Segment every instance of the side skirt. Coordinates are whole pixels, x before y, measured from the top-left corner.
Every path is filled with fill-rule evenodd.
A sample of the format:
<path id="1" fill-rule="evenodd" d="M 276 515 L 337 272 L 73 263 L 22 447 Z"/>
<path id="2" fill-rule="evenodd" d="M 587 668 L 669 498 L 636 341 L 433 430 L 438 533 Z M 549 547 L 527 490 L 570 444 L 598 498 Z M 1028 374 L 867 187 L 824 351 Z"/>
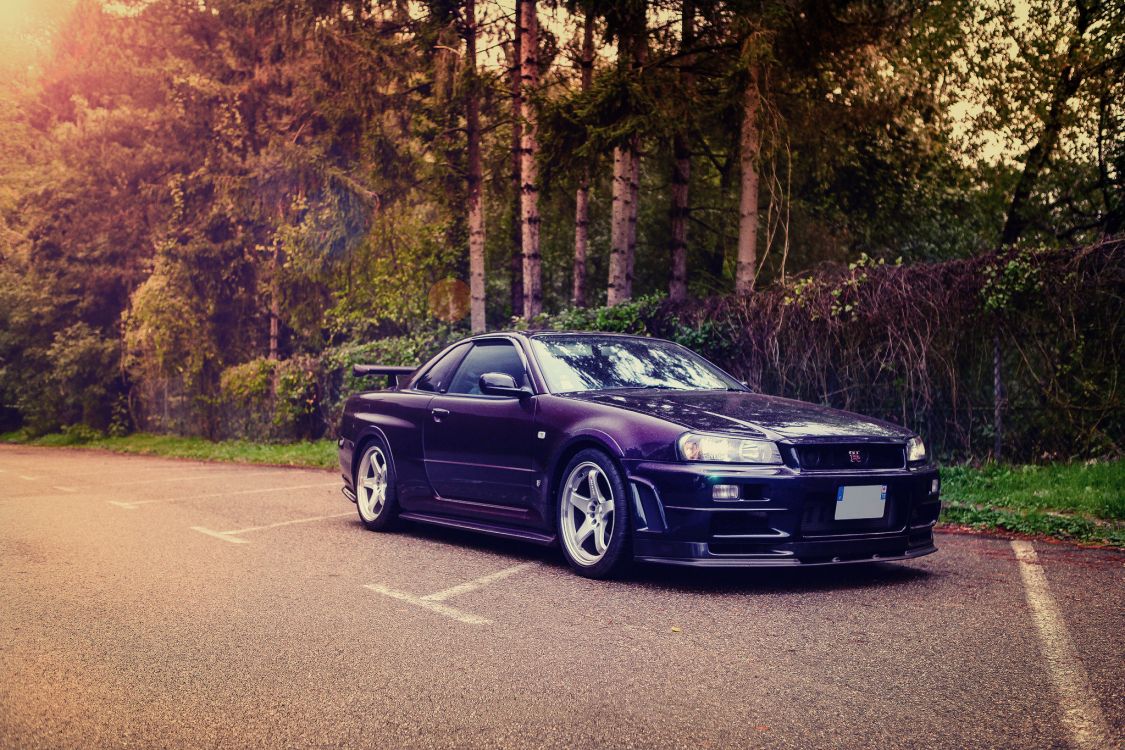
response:
<path id="1" fill-rule="evenodd" d="M 484 523 L 459 519 L 455 519 L 415 512 L 401 512 L 398 516 L 402 519 L 446 527 L 483 533 L 495 536 L 526 541 L 537 545 L 548 546 L 555 544 L 557 536 L 553 534 L 545 534 L 528 530 L 515 529 Z"/>

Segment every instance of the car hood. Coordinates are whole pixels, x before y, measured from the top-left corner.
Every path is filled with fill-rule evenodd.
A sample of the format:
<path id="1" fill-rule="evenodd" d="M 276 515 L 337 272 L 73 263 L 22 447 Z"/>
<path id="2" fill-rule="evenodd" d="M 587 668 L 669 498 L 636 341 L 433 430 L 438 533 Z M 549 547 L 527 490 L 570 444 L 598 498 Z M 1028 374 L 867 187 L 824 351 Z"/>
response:
<path id="1" fill-rule="evenodd" d="M 796 442 L 842 438 L 860 439 L 866 441 L 906 440 L 914 434 L 901 426 L 836 409 L 806 402 L 748 392 L 727 391 L 629 391 L 567 393 L 567 397 L 604 404 L 666 420 L 691 430 L 728 433 Z"/>

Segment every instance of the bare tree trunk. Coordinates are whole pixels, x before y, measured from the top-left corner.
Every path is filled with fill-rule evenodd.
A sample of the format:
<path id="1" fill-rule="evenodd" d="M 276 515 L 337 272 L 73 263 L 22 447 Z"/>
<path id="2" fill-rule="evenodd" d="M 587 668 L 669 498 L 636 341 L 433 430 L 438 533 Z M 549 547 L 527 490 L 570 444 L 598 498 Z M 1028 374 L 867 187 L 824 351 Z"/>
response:
<path id="1" fill-rule="evenodd" d="M 740 140 L 741 152 L 741 179 L 740 212 L 737 262 L 735 280 L 735 290 L 737 295 L 747 295 L 753 292 L 756 271 L 759 207 L 759 178 L 758 165 L 761 143 L 760 116 L 761 110 L 758 64 L 750 67 L 744 102 L 744 109 Z"/>
<path id="2" fill-rule="evenodd" d="M 616 305 L 631 298 L 636 244 L 636 231 L 639 194 L 640 139 L 638 135 L 632 135 L 625 146 L 614 148 L 613 206 L 613 219 L 611 223 L 611 248 L 607 304 Z M 618 41 L 619 64 L 624 64 L 624 56 L 627 50 L 631 52 L 631 64 L 634 75 L 639 75 L 645 59 L 647 35 L 643 4 L 636 25 L 631 34 L 622 33 Z"/>
<path id="3" fill-rule="evenodd" d="M 640 158 L 640 138 L 635 135 L 630 143 L 629 178 L 629 196 L 627 222 L 627 248 L 626 257 L 627 261 L 625 299 L 631 299 L 632 293 L 637 242 L 637 233 L 639 202 Z"/>
<path id="4" fill-rule="evenodd" d="M 476 63 L 476 37 L 475 0 L 465 0 L 464 8 L 465 18 L 466 59 L 468 67 L 470 85 L 466 105 L 466 122 L 468 145 L 468 215 L 471 315 L 471 329 L 473 333 L 483 332 L 486 327 L 485 274 L 485 232 L 482 193 L 482 172 L 480 138 L 480 107 Z"/>
<path id="5" fill-rule="evenodd" d="M 1090 23 L 1088 15 L 1083 12 L 1083 4 L 1078 2 L 1077 34 L 1072 37 L 1068 45 L 1065 64 L 1056 80 L 1043 128 L 1039 138 L 1028 153 L 1011 201 L 1002 234 L 1001 244 L 1006 245 L 1014 244 L 1029 224 L 1028 203 L 1041 174 L 1046 167 L 1060 136 L 1064 123 L 1066 104 L 1077 92 L 1083 79 L 1083 71 L 1081 62 L 1083 36 Z"/>
<path id="6" fill-rule="evenodd" d="M 575 250 L 573 266 L 573 280 L 572 303 L 577 307 L 584 307 L 586 303 L 585 282 L 588 245 L 588 220 L 590 173 L 588 165 L 583 165 L 576 194 L 575 231 Z M 589 91 L 592 81 L 594 46 L 594 13 L 588 9 L 585 17 L 581 66 L 581 90 L 584 94 Z"/>
<path id="7" fill-rule="evenodd" d="M 629 204 L 631 200 L 630 179 L 632 173 L 630 151 L 617 146 L 614 150 L 614 167 L 612 188 L 611 239 L 611 249 L 609 261 L 609 280 L 607 292 L 607 304 L 611 306 L 624 302 L 629 298 L 630 280 L 628 276 L 628 228 Z"/>
<path id="8" fill-rule="evenodd" d="M 514 200 L 511 229 L 512 239 L 512 250 L 509 258 L 511 311 L 513 316 L 523 315 L 523 292 L 522 213 L 522 187 L 521 172 L 522 152 L 521 95 L 520 84 L 522 60 L 521 53 L 522 0 L 516 0 L 516 18 L 510 65 L 510 77 L 512 112 L 512 170 L 511 175 Z"/>
<path id="9" fill-rule="evenodd" d="M 530 320 L 542 311 L 541 262 L 539 243 L 538 177 L 536 160 L 538 153 L 537 131 L 534 113 L 530 97 L 538 83 L 538 32 L 536 0 L 522 0 L 521 15 L 522 56 L 521 67 L 521 117 L 523 124 L 521 147 L 521 197 L 524 303 L 524 317 Z"/>
<path id="10" fill-rule="evenodd" d="M 692 163 L 689 140 L 685 129 L 675 133 L 673 137 L 673 152 L 674 162 L 671 187 L 670 236 L 671 273 L 669 287 L 669 299 L 674 302 L 681 302 L 687 299 L 687 224 L 690 213 L 689 186 Z M 690 49 L 694 42 L 694 0 L 683 0 L 682 11 L 681 52 Z M 684 71 L 680 76 L 685 98 L 690 100 L 694 81 L 691 73 Z M 684 56 L 682 65 L 689 66 L 692 60 Z"/>

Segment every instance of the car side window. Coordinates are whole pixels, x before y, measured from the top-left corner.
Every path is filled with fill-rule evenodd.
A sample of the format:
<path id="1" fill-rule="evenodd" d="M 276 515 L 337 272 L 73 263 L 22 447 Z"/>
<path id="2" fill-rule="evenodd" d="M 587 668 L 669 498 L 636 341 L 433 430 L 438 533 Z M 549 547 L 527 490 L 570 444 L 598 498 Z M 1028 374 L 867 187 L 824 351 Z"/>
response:
<path id="1" fill-rule="evenodd" d="M 447 392 L 453 394 L 480 395 L 479 379 L 482 374 L 490 372 L 505 373 L 513 377 L 518 387 L 525 387 L 527 380 L 523 362 L 512 342 L 504 340 L 478 341 L 462 362 Z"/>
<path id="2" fill-rule="evenodd" d="M 469 344 L 461 344 L 452 349 L 432 366 L 416 383 L 414 387 L 418 390 L 443 393 L 447 391 L 458 363 L 468 348 Z"/>

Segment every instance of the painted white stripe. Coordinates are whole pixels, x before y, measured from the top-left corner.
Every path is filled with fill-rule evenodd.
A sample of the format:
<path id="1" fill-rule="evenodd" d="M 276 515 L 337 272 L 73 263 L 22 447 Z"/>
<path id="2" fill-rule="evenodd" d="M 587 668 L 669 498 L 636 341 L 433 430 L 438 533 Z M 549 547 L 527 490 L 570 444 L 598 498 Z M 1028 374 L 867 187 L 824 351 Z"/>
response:
<path id="1" fill-rule="evenodd" d="M 306 523 L 354 515 L 355 511 L 348 511 L 342 513 L 306 518 L 284 521 L 260 526 L 248 527 L 243 529 L 221 532 L 225 534 L 233 535 L 297 524 Z"/>
<path id="2" fill-rule="evenodd" d="M 277 487 L 259 488 L 221 493 L 213 493 L 175 498 L 158 499 L 131 501 L 106 501 L 111 504 L 128 509 L 135 509 L 139 506 L 148 504 L 167 503 L 195 500 L 228 497 L 242 495 L 285 491 L 289 490 L 312 489 L 328 487 L 340 487 L 340 481 L 330 483 L 321 483 L 309 485 L 293 485 Z"/>
<path id="3" fill-rule="evenodd" d="M 486 625 L 492 623 L 489 619 L 465 612 L 450 606 L 377 584 L 368 584 L 364 587 L 380 594 L 409 603 L 466 624 L 479 625 Z"/>
<path id="4" fill-rule="evenodd" d="M 250 543 L 246 540 L 237 538 L 239 534 L 298 524 L 306 523 L 353 515 L 353 510 L 344 513 L 297 519 L 235 530 L 217 531 L 202 526 L 192 526 L 191 529 L 228 542 L 243 544 Z"/>
<path id="5" fill-rule="evenodd" d="M 245 544 L 250 543 L 246 540 L 236 538 L 228 535 L 228 532 L 217 532 L 201 526 L 193 526 L 191 529 L 224 541 L 237 544 Z"/>
<path id="6" fill-rule="evenodd" d="M 1060 699 L 1064 724 L 1071 735 L 1075 746 L 1081 749 L 1111 747 L 1113 743 L 1108 726 L 1097 701 L 1093 696 L 1086 673 L 1069 637 L 1064 619 L 1052 594 L 1042 566 L 1032 544 L 1022 540 L 1013 540 L 1011 544 L 1017 560 L 1031 614 L 1039 633 L 1042 650 L 1050 675 Z"/>
<path id="7" fill-rule="evenodd" d="M 239 473 L 231 471 L 209 474 L 199 474 L 187 476 L 167 477 L 111 483 L 103 486 L 112 487 L 127 486 L 185 481 L 197 481 L 213 479 L 221 479 L 226 477 L 235 476 L 240 478 L 258 476 L 276 475 L 279 470 L 261 472 Z"/>
<path id="8" fill-rule="evenodd" d="M 468 582 L 463 583 L 445 590 L 421 597 L 422 600 L 430 602 L 440 602 L 467 593 L 481 589 L 491 584 L 517 574 L 537 565 L 529 562 L 507 568 Z"/>

